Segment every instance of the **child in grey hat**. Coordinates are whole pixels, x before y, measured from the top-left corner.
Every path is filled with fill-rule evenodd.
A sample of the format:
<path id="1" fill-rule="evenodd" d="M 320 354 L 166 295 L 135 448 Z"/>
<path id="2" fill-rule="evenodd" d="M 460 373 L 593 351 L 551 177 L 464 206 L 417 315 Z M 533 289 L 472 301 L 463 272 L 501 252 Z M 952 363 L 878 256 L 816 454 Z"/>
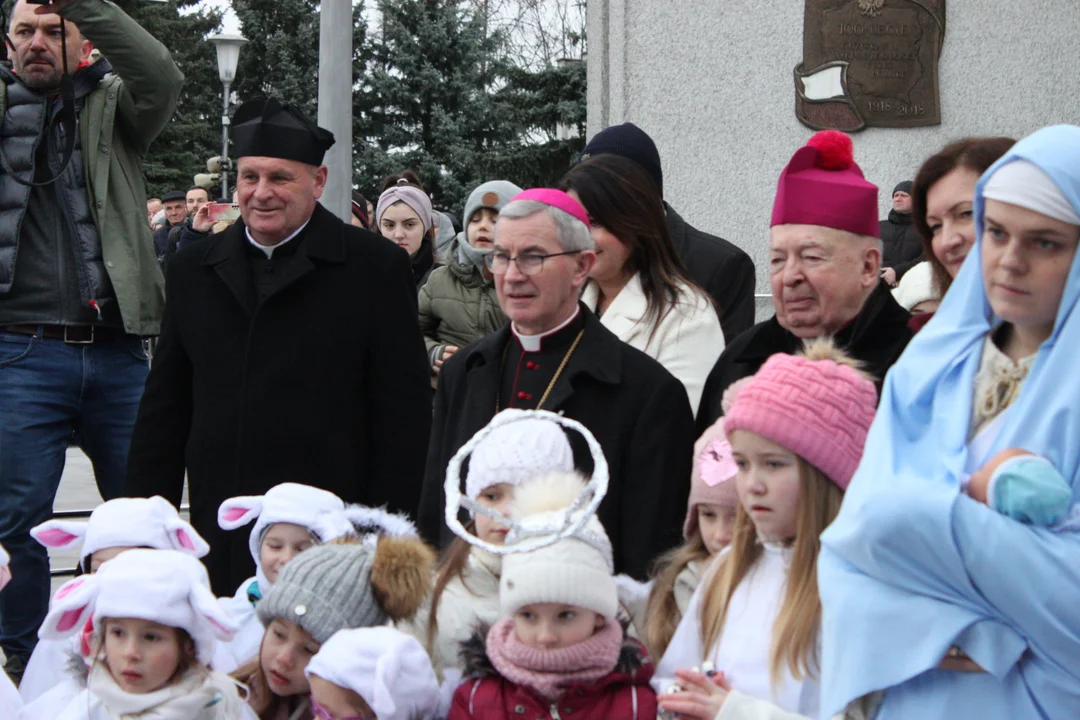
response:
<path id="1" fill-rule="evenodd" d="M 257 658 L 236 672 L 235 676 L 250 687 L 249 704 L 262 720 L 310 720 L 312 714 L 308 700 L 310 689 L 305 670 L 310 659 L 331 636 L 339 630 L 378 626 L 411 618 L 429 593 L 435 554 L 422 541 L 413 537 L 385 537 L 320 546 L 298 556 L 285 566 L 276 582 L 255 609 L 266 629 Z"/>
<path id="2" fill-rule="evenodd" d="M 501 210 L 522 189 L 508 181 L 496 180 L 482 184 L 469 194 L 462 217 L 465 227 L 446 252 L 446 266 L 434 270 L 419 294 L 419 316 L 433 375 L 438 373 L 443 361 L 459 349 L 501 328 L 508 321 L 498 302 L 491 272 L 484 266 L 485 258 L 493 248 L 495 236 L 495 223 Z"/>

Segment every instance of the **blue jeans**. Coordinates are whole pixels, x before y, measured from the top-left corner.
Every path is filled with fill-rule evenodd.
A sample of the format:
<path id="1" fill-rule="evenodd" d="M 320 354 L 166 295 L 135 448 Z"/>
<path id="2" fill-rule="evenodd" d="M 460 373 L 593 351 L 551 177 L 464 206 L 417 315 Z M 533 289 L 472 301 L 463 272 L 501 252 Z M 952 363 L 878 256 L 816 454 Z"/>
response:
<path id="1" fill-rule="evenodd" d="M 99 492 L 106 501 L 121 495 L 124 487 L 129 444 L 148 370 L 148 360 L 140 340 L 134 338 L 88 345 L 70 345 L 60 340 L 0 332 L 0 542 L 11 556 L 12 581 L 0 595 L 0 646 L 8 657 L 18 655 L 27 660 L 36 643 L 38 629 L 46 614 L 50 597 L 49 561 L 46 549 L 28 535 L 31 528 L 49 519 L 65 462 L 65 453 L 74 435 L 92 462 Z"/>

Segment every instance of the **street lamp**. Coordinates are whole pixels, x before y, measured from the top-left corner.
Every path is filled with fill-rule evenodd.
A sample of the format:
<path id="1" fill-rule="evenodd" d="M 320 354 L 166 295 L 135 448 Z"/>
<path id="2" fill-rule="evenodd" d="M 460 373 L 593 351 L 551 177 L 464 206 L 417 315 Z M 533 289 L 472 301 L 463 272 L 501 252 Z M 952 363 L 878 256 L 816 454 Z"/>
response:
<path id="1" fill-rule="evenodd" d="M 230 87 L 235 78 L 239 55 L 241 46 L 249 41 L 239 34 L 217 34 L 207 38 L 216 46 L 219 75 L 224 87 L 223 94 L 222 139 L 221 172 L 221 196 L 228 198 L 227 181 L 228 155 L 229 100 Z"/>

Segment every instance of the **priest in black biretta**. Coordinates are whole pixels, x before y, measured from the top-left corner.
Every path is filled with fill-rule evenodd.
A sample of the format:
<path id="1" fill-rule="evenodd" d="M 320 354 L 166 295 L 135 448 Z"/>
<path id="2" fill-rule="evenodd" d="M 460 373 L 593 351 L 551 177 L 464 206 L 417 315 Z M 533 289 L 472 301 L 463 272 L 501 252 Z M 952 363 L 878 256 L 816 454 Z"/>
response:
<path id="1" fill-rule="evenodd" d="M 235 157 L 252 156 L 272 157 L 300 162 L 317 167 L 322 165 L 325 153 L 336 141 L 331 132 L 311 122 L 297 109 L 271 98 L 250 101 L 240 106 L 233 115 L 231 130 Z"/>
<path id="2" fill-rule="evenodd" d="M 163 495 L 178 506 L 187 473 L 192 523 L 213 548 L 206 560 L 215 594 L 259 595 L 246 531 L 225 532 L 218 527 L 217 510 L 223 501 L 237 495 L 260 495 L 281 482 L 304 483 L 337 493 L 344 501 L 414 513 L 418 504 L 431 421 L 431 395 L 424 346 L 418 323 L 417 296 L 407 253 L 382 237 L 342 221 L 318 202 L 326 185 L 325 151 L 334 144 L 333 135 L 285 104 L 271 99 L 247 102 L 234 113 L 232 132 L 241 219 L 219 234 L 197 233 L 167 267 L 167 300 L 161 335 L 137 418 L 128 463 L 128 495 Z M 210 228 L 206 211 L 193 220 L 193 229 Z"/>

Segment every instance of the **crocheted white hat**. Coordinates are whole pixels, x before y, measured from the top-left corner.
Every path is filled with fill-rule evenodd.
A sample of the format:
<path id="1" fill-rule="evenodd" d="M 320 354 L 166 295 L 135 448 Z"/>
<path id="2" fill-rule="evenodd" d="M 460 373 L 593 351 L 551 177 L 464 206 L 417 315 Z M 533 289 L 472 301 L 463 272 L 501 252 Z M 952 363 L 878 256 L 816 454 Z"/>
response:
<path id="1" fill-rule="evenodd" d="M 475 501 L 484 489 L 496 484 L 503 483 L 518 486 L 541 473 L 558 470 L 569 472 L 574 469 L 573 453 L 568 438 L 560 425 L 549 418 L 547 413 L 507 409 L 498 414 L 485 429 L 490 429 L 471 453 L 466 481 L 466 496 Z"/>
<path id="2" fill-rule="evenodd" d="M 503 547 L 481 540 L 466 530 L 459 517 L 460 510 L 464 508 L 474 515 L 478 513 L 486 515 L 508 526 L 512 524 L 508 518 L 479 504 L 475 499 L 483 489 L 497 482 L 507 482 L 507 475 L 491 480 L 496 475 L 489 475 L 478 488 L 467 487 L 467 494 L 462 496 L 460 475 L 462 463 L 493 437 L 514 438 L 516 433 L 503 434 L 514 426 L 531 428 L 531 434 L 543 434 L 545 441 L 537 445 L 553 449 L 554 457 L 538 453 L 533 454 L 531 470 L 525 462 L 503 463 L 502 468 L 514 465 L 521 469 L 512 476 L 518 488 L 531 478 L 537 478 L 552 472 L 569 472 L 573 470 L 573 460 L 564 430 L 573 430 L 584 438 L 592 455 L 594 468 L 591 478 L 570 512 L 562 517 L 560 527 L 551 531 L 555 534 L 538 533 L 536 538 L 519 538 L 518 551 L 524 551 L 552 543 L 581 529 L 590 516 L 594 515 L 608 488 L 608 466 L 601 447 L 590 431 L 579 422 L 548 411 L 507 409 L 501 412 L 455 453 L 448 466 L 444 488 L 446 498 L 445 519 L 449 528 L 469 543 L 498 554 L 506 552 Z M 563 454 L 553 430 L 561 433 L 568 454 Z M 483 468 L 493 466 L 481 457 L 481 473 L 487 473 Z M 472 481 L 474 460 L 470 459 L 469 481 Z M 491 452 L 491 457 L 502 458 L 501 452 Z"/>
<path id="3" fill-rule="evenodd" d="M 337 686 L 351 690 L 360 695 L 380 720 L 422 720 L 436 717 L 439 699 L 439 684 L 426 651 L 416 639 L 390 627 L 375 627 L 337 631 L 311 659 L 305 670 L 305 676 L 315 675 Z"/>
<path id="4" fill-rule="evenodd" d="M 64 584 L 54 595 L 51 609 L 39 632 L 40 638 L 63 638 L 82 631 L 88 619 L 92 618 L 93 626 L 99 634 L 105 618 L 138 618 L 185 630 L 194 640 L 198 662 L 208 664 L 212 657 L 216 640 L 228 641 L 237 630 L 234 621 L 218 604 L 210 589 L 206 568 L 192 555 L 176 551 L 136 549 L 123 553 L 103 565 L 96 574 L 80 576 Z"/>
<path id="5" fill-rule="evenodd" d="M 556 472 L 530 481 L 520 488 L 514 499 L 511 529 L 507 536 L 502 562 L 500 589 L 500 603 L 503 614 L 508 616 L 527 604 L 554 603 L 584 607 L 612 619 L 618 612 L 618 595 L 615 581 L 612 545 L 596 515 L 574 509 L 576 500 L 586 491 L 586 482 L 580 474 Z M 560 531 L 576 515 L 583 517 L 585 521 L 569 535 Z M 523 545 L 549 536 L 552 542 L 524 551 L 520 550 Z"/>
<path id="6" fill-rule="evenodd" d="M 209 546 L 190 524 L 180 517 L 175 507 L 159 495 L 149 498 L 119 498 L 102 503 L 91 514 L 88 521 L 50 520 L 32 529 L 30 535 L 43 545 L 55 549 L 71 549 L 81 544 L 80 556 L 85 569 L 89 569 L 86 559 L 96 551 L 116 547 L 151 548 L 161 550 L 177 550 L 202 558 L 209 552 Z"/>

